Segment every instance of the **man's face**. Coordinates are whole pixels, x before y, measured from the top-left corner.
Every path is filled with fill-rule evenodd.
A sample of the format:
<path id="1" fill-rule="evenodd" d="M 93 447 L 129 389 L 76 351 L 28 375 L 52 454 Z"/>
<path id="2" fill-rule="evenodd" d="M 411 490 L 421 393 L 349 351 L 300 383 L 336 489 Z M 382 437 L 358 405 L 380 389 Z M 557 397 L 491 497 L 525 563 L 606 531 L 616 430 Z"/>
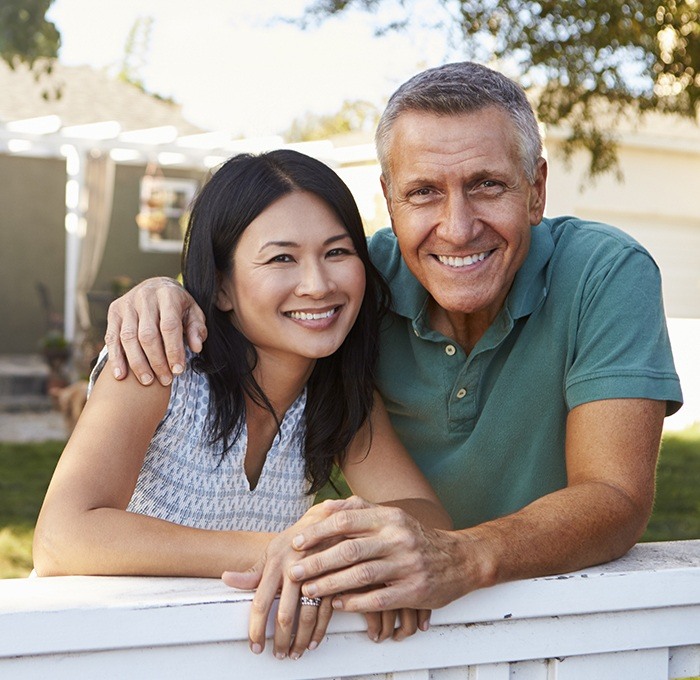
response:
<path id="1" fill-rule="evenodd" d="M 420 112 L 405 112 L 395 121 L 389 142 L 389 177 L 381 180 L 401 253 L 409 268 L 441 308 L 452 314 L 476 315 L 482 322 L 491 323 L 502 307 L 515 277 L 529 250 L 531 226 L 541 222 L 545 200 L 546 163 L 541 159 L 534 185 L 527 181 L 516 142 L 515 128 L 507 114 L 494 106 L 472 113 L 451 116 Z"/>

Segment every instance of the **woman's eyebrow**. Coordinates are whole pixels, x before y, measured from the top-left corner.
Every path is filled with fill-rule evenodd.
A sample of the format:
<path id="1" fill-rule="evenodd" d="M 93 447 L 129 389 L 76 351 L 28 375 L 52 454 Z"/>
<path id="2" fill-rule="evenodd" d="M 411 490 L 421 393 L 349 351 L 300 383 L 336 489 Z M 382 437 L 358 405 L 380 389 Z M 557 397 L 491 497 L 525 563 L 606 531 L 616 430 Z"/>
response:
<path id="1" fill-rule="evenodd" d="M 344 232 L 337 235 L 330 237 L 324 241 L 324 245 L 328 245 L 335 242 L 347 239 L 351 239 L 350 234 L 346 232 Z"/>
<path id="2" fill-rule="evenodd" d="M 269 247 L 299 247 L 298 243 L 291 241 L 270 241 L 265 243 L 261 246 L 259 250 L 261 251 Z"/>
<path id="3" fill-rule="evenodd" d="M 292 241 L 268 241 L 261 246 L 259 250 L 260 252 L 269 247 L 276 247 L 297 248 L 301 247 L 299 243 Z M 344 232 L 330 237 L 323 242 L 324 247 L 325 246 L 335 242 L 351 238 L 347 232 Z"/>

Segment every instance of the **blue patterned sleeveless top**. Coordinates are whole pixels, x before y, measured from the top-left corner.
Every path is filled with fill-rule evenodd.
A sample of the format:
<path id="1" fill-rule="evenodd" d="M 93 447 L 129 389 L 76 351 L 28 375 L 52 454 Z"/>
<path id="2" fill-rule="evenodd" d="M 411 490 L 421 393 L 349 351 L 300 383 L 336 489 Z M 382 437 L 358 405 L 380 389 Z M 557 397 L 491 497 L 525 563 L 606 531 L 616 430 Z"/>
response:
<path id="1" fill-rule="evenodd" d="M 305 440 L 304 413 L 307 390 L 302 392 L 286 413 L 266 459 L 256 487 L 251 490 L 243 467 L 247 445 L 247 430 L 244 422 L 239 436 L 222 459 L 222 443 L 211 444 L 211 430 L 208 420 L 210 390 L 207 376 L 196 373 L 190 365 L 194 354 L 188 353 L 186 371 L 173 379 L 168 407 L 150 443 L 131 500 L 126 510 L 155 517 L 183 525 L 205 529 L 279 532 L 291 525 L 312 506 L 313 496 L 306 495 L 310 485 L 306 479 L 303 452 Z M 104 366 L 108 354 L 103 350 L 91 377 L 91 387 Z"/>

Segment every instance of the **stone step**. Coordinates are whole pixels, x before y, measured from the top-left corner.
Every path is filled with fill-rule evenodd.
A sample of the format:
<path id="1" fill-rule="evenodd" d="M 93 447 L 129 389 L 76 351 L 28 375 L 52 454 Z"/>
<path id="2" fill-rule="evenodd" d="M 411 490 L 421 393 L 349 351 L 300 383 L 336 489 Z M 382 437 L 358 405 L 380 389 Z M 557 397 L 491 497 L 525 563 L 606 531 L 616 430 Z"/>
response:
<path id="1" fill-rule="evenodd" d="M 40 413 L 51 411 L 54 407 L 53 402 L 50 396 L 42 394 L 36 395 L 0 395 L 0 412 L 5 413 L 23 413 L 27 412 Z"/>
<path id="2" fill-rule="evenodd" d="M 49 375 L 49 369 L 46 363 L 40 355 L 0 355 L 0 411 L 11 412 L 34 411 L 42 411 L 51 409 L 51 400 L 47 393 L 47 386 Z"/>

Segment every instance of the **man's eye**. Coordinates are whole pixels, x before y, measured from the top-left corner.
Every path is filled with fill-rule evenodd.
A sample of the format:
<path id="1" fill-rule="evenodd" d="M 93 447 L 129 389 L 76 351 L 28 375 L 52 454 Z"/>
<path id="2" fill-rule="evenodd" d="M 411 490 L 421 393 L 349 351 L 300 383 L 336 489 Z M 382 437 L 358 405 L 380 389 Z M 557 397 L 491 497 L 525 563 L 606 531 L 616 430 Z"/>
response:
<path id="1" fill-rule="evenodd" d="M 435 194 L 435 190 L 430 187 L 422 187 L 411 191 L 408 195 L 408 200 L 417 203 L 428 202 L 434 199 Z"/>

